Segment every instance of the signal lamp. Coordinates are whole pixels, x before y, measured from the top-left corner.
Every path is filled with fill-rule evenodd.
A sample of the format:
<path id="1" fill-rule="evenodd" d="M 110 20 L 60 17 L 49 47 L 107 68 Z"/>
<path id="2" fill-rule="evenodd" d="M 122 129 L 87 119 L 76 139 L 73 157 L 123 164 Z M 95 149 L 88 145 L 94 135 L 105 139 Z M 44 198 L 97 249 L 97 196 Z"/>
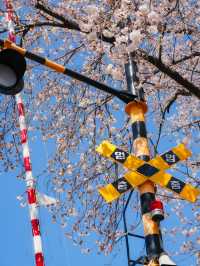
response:
<path id="1" fill-rule="evenodd" d="M 23 77 L 26 70 L 26 61 L 23 56 L 18 52 L 11 49 L 5 49 L 0 52 L 0 93 L 8 95 L 14 95 L 20 92 L 23 88 L 24 83 L 23 82 Z"/>

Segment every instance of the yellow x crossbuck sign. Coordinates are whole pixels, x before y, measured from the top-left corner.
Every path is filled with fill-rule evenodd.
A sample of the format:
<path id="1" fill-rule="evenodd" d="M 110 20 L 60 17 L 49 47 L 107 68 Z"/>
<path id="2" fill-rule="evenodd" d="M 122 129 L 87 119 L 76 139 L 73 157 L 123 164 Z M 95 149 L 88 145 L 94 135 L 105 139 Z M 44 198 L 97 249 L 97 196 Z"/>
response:
<path id="1" fill-rule="evenodd" d="M 146 162 L 140 159 L 135 156 L 130 154 L 123 150 L 118 148 L 114 145 L 107 141 L 103 141 L 96 149 L 100 154 L 115 161 L 116 162 L 120 163 L 125 167 L 131 171 L 127 172 L 123 177 L 118 179 L 114 182 L 103 187 L 99 189 L 99 192 L 103 197 L 107 203 L 111 202 L 117 199 L 122 194 L 128 190 L 132 187 L 136 187 L 144 183 L 145 181 L 150 180 L 156 184 L 167 189 L 176 193 L 182 198 L 191 202 L 196 202 L 197 197 L 200 193 L 200 190 L 174 177 L 170 174 L 165 172 L 165 170 L 170 168 L 170 167 L 178 162 L 186 159 L 191 156 L 191 152 L 186 148 L 184 144 L 180 144 L 170 150 L 159 156 L 158 155 L 150 161 Z"/>

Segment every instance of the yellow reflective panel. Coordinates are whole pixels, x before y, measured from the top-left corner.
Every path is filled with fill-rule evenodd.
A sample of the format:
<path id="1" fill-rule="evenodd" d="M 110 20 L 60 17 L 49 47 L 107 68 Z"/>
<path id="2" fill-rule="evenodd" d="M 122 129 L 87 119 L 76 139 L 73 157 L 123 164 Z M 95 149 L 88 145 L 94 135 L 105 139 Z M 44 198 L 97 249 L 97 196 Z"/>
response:
<path id="1" fill-rule="evenodd" d="M 146 177 L 136 172 L 129 172 L 125 174 L 124 177 L 132 187 L 136 187 L 144 183 L 147 179 Z"/>
<path id="2" fill-rule="evenodd" d="M 157 156 L 148 162 L 149 164 L 161 170 L 165 170 L 170 168 L 170 167 L 161 157 L 157 155 Z"/>
<path id="3" fill-rule="evenodd" d="M 134 170 L 144 164 L 144 162 L 145 161 L 141 160 L 135 156 L 131 155 L 129 155 L 126 160 L 123 164 L 123 166 L 127 168 L 127 169 Z"/>
<path id="4" fill-rule="evenodd" d="M 112 153 L 113 153 L 116 148 L 116 146 L 112 144 L 108 141 L 106 141 L 106 140 L 102 142 L 96 149 L 97 152 L 106 157 L 110 157 Z"/>
<path id="5" fill-rule="evenodd" d="M 199 194 L 200 194 L 200 190 L 196 188 L 189 184 L 186 184 L 180 194 L 179 193 L 180 197 L 181 197 L 191 202 L 195 202 L 196 201 Z"/>
<path id="6" fill-rule="evenodd" d="M 165 187 L 168 183 L 172 176 L 170 174 L 163 172 L 165 171 L 161 171 L 157 173 L 150 178 L 150 180 L 159 185 L 163 187 Z"/>
<path id="7" fill-rule="evenodd" d="M 191 156 L 192 154 L 190 150 L 188 150 L 184 144 L 179 144 L 179 145 L 173 148 L 172 151 L 182 160 L 184 160 Z"/>
<path id="8" fill-rule="evenodd" d="M 121 194 L 116 190 L 112 184 L 108 184 L 108 185 L 99 189 L 98 190 L 101 195 L 108 204 L 110 202 L 117 199 Z"/>

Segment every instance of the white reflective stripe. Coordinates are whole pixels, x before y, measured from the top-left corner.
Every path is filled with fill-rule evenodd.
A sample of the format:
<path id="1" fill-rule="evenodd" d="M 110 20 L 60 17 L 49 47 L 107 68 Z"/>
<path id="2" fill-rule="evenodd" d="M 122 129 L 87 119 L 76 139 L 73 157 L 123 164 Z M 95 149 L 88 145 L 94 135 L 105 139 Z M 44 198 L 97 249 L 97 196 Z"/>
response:
<path id="1" fill-rule="evenodd" d="M 15 33 L 14 32 L 14 26 L 12 20 L 8 20 L 8 24 L 9 32 Z"/>
<path id="2" fill-rule="evenodd" d="M 35 181 L 32 174 L 32 171 L 26 171 L 26 183 L 27 187 L 29 187 L 33 188 L 35 184 Z"/>
<path id="3" fill-rule="evenodd" d="M 22 103 L 22 101 L 20 93 L 16 94 L 15 96 L 17 103 L 18 104 Z"/>
<path id="4" fill-rule="evenodd" d="M 26 180 L 26 184 L 28 188 L 34 188 L 35 183 L 34 179 L 28 179 L 30 180 Z M 27 171 L 27 173 L 28 173 L 28 172 Z"/>
<path id="5" fill-rule="evenodd" d="M 27 142 L 23 144 L 22 143 L 23 151 L 23 157 L 29 157 L 30 159 L 30 156 L 28 142 Z"/>
<path id="6" fill-rule="evenodd" d="M 26 181 L 28 181 L 33 180 L 34 182 L 33 174 L 32 176 L 32 171 L 27 171 L 26 174 Z"/>
<path id="7" fill-rule="evenodd" d="M 33 236 L 33 242 L 35 254 L 38 253 L 42 253 L 42 245 L 41 236 L 40 235 L 38 236 Z"/>
<path id="8" fill-rule="evenodd" d="M 31 220 L 38 219 L 39 214 L 38 211 L 38 205 L 35 203 L 31 204 L 29 204 L 29 208 L 30 218 Z"/>
<path id="9" fill-rule="evenodd" d="M 21 115 L 19 117 L 19 123 L 21 132 L 23 129 L 26 129 L 26 126 L 25 117 Z"/>

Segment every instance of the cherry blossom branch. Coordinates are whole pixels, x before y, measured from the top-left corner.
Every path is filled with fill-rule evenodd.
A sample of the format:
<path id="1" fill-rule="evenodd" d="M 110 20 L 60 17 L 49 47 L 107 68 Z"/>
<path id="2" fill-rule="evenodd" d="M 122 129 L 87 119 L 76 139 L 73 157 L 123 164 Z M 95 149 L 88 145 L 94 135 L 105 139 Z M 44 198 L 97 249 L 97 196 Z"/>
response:
<path id="1" fill-rule="evenodd" d="M 177 130 L 182 130 L 180 129 L 185 128 L 189 127 L 187 128 L 194 126 L 200 126 L 200 120 L 197 120 L 193 121 L 187 124 L 183 125 L 182 126 L 177 128 L 178 129 L 171 131 L 173 132 Z"/>
<path id="2" fill-rule="evenodd" d="M 173 65 L 181 63 L 189 59 L 192 59 L 193 57 L 200 56 L 200 52 L 195 51 L 194 53 L 193 51 L 193 53 L 182 58 L 178 60 L 173 60 L 173 63 L 172 61 Z"/>
<path id="3" fill-rule="evenodd" d="M 79 27 L 78 23 L 74 22 L 76 21 L 69 20 L 64 17 L 63 16 L 58 14 L 50 9 L 46 7 L 39 2 L 37 2 L 35 6 L 38 9 L 53 17 L 58 20 L 61 21 L 66 28 L 73 30 L 81 31 L 80 27 Z"/>
<path id="4" fill-rule="evenodd" d="M 63 26 L 61 26 L 71 30 L 75 30 L 80 32 L 88 34 L 92 31 L 85 31 L 81 30 L 81 29 L 78 23 L 76 22 L 65 18 L 64 16 L 60 15 L 57 13 L 46 7 L 39 2 L 37 3 L 36 3 L 35 7 L 40 10 L 51 16 L 56 19 L 62 22 L 63 24 Z M 103 41 L 108 43 L 113 44 L 115 42 L 115 38 L 113 37 L 107 37 L 105 36 L 101 33 L 97 33 L 97 37 Z"/>
<path id="5" fill-rule="evenodd" d="M 153 56 L 149 55 L 144 51 L 142 51 L 141 55 L 143 59 L 144 59 L 150 63 L 157 67 L 157 68 L 186 89 L 192 94 L 196 96 L 200 99 L 200 92 L 199 88 L 189 81 L 180 75 L 177 71 L 173 70 L 166 65 L 157 58 Z M 77 22 L 70 20 L 69 20 L 46 7 L 39 2 L 34 6 L 38 9 L 61 21 L 66 28 L 74 30 L 88 34 L 89 32 L 82 31 L 80 27 Z M 97 37 L 104 41 L 109 43 L 112 44 L 114 43 L 115 39 L 114 37 L 110 38 L 106 37 L 101 34 L 97 33 Z M 197 56 L 200 54 L 198 53 L 193 53 L 193 55 L 191 55 L 181 60 L 186 60 L 192 57 L 193 56 Z M 180 59 L 179 62 L 181 62 Z M 177 60 L 176 63 L 178 62 Z"/>
<path id="6" fill-rule="evenodd" d="M 177 71 L 173 70 L 157 58 L 153 56 L 147 54 L 144 50 L 140 50 L 140 55 L 143 59 L 147 61 L 156 67 L 162 72 L 174 80 L 180 85 L 181 85 L 191 93 L 200 99 L 200 89 L 192 83 L 185 78 L 182 77 Z"/>

